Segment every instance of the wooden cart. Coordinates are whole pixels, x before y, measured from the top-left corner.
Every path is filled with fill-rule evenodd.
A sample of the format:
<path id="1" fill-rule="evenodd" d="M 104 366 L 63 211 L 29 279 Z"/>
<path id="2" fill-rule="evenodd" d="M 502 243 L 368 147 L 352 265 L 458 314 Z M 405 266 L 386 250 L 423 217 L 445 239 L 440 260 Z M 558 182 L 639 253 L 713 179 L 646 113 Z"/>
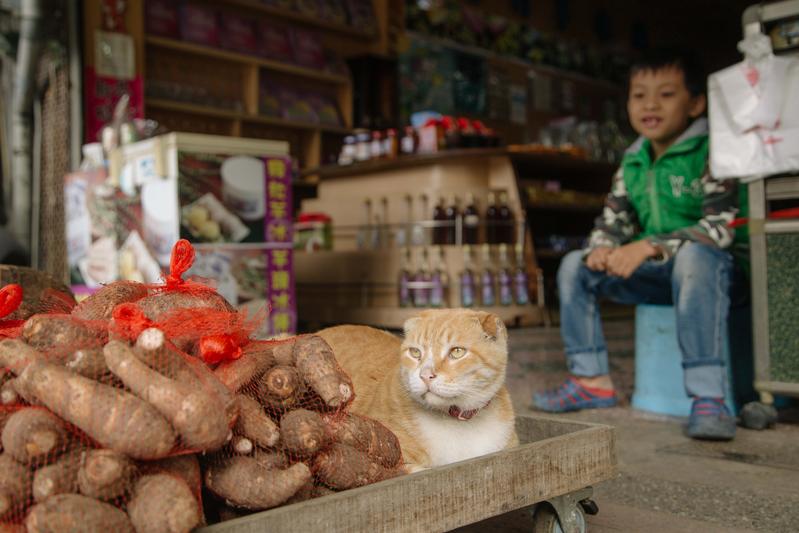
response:
<path id="1" fill-rule="evenodd" d="M 427 532 L 446 531 L 518 509 L 529 507 L 534 511 L 531 531 L 575 533 L 585 531 L 585 512 L 596 512 L 596 507 L 590 500 L 592 485 L 612 477 L 616 473 L 615 431 L 612 427 L 545 417 L 519 416 L 517 420 L 517 430 L 521 445 L 513 449 L 397 478 L 297 504 L 282 507 L 214 525 L 200 530 L 209 533 L 286 532 L 309 533 L 320 531 L 332 533 L 377 532 Z"/>

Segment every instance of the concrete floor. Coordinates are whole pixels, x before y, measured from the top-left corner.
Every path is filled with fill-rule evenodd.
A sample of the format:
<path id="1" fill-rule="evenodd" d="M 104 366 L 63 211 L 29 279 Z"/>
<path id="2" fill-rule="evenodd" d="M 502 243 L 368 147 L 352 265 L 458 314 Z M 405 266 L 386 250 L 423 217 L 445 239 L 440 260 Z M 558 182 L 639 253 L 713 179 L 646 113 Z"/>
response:
<path id="1" fill-rule="evenodd" d="M 605 329 L 609 347 L 612 374 L 622 397 L 622 406 L 615 408 L 560 415 L 567 418 L 608 424 L 617 428 L 617 445 L 619 472 L 616 478 L 595 487 L 595 499 L 601 512 L 587 519 L 591 533 L 630 532 L 702 533 L 755 531 L 799 532 L 799 414 L 796 410 L 781 413 L 781 420 L 775 429 L 759 432 L 740 428 L 734 441 L 727 443 L 697 442 L 682 435 L 682 420 L 637 412 L 628 407 L 634 381 L 633 367 L 634 355 L 632 319 L 607 321 Z M 557 386 L 566 374 L 558 329 L 525 328 L 510 331 L 511 351 L 508 372 L 508 385 L 518 413 L 528 412 L 532 391 Z M 531 520 L 528 512 L 520 511 L 471 526 L 468 532 L 531 531 Z"/>

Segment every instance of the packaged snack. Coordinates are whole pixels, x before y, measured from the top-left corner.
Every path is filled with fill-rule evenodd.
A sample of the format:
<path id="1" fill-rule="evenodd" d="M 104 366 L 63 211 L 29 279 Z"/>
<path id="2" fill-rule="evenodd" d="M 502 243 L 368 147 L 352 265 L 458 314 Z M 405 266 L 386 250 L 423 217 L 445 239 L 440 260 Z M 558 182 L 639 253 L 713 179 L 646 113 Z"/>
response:
<path id="1" fill-rule="evenodd" d="M 183 4 L 180 8 L 180 33 L 183 40 L 188 41 L 207 46 L 217 46 L 219 43 L 219 32 L 218 13 L 213 9 L 208 7 L 192 4 Z"/>
<path id="2" fill-rule="evenodd" d="M 308 94 L 307 98 L 318 118 L 319 123 L 321 124 L 333 126 L 338 126 L 342 125 L 341 115 L 340 114 L 337 106 L 333 99 L 325 95 L 313 94 Z"/>
<path id="3" fill-rule="evenodd" d="M 300 92 L 295 89 L 285 87 L 280 90 L 279 97 L 283 113 L 283 118 L 296 121 L 312 123 L 319 123 L 319 118 L 312 106 L 311 102 L 306 94 Z"/>
<path id="4" fill-rule="evenodd" d="M 323 46 L 315 34 L 304 30 L 294 29 L 292 32 L 292 39 L 295 61 L 299 64 L 306 67 L 316 69 L 324 69 L 325 65 L 325 54 Z"/>
<path id="5" fill-rule="evenodd" d="M 253 21 L 237 14 L 223 12 L 220 16 L 220 30 L 219 35 L 221 47 L 247 54 L 255 54 L 257 49 L 257 41 L 255 31 L 255 27 Z"/>
<path id="6" fill-rule="evenodd" d="M 293 51 L 290 34 L 288 29 L 277 25 L 267 20 L 260 20 L 256 22 L 258 31 L 257 42 L 257 55 L 278 61 L 293 62 Z"/>
<path id="7" fill-rule="evenodd" d="M 178 4 L 169 0 L 147 0 L 145 8 L 145 14 L 146 32 L 149 34 L 163 37 L 176 38 L 179 36 L 179 27 Z"/>

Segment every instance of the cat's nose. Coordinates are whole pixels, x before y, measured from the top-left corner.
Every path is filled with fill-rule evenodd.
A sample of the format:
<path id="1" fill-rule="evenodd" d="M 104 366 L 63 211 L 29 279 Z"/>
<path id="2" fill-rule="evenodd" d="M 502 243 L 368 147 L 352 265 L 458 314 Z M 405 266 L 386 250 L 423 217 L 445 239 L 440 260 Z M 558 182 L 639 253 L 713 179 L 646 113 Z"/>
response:
<path id="1" fill-rule="evenodd" d="M 421 371 L 420 376 L 423 381 L 427 384 L 436 377 L 436 375 L 432 369 L 426 369 Z"/>

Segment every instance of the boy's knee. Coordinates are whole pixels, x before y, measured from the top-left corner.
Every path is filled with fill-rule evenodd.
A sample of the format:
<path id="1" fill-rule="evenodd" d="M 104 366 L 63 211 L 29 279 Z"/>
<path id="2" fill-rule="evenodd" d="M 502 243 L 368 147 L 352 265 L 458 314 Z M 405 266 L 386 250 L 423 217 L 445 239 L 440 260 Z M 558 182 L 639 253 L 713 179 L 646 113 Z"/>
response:
<path id="1" fill-rule="evenodd" d="M 580 276 L 581 270 L 587 268 L 583 260 L 583 252 L 580 250 L 574 250 L 565 255 L 561 261 L 557 274 L 558 287 L 561 290 L 576 283 Z"/>
<path id="2" fill-rule="evenodd" d="M 691 242 L 687 242 L 676 252 L 673 275 L 681 279 L 689 277 L 699 277 L 703 275 L 711 275 L 717 272 L 726 272 L 732 265 L 731 255 L 724 250 L 699 243 Z"/>

